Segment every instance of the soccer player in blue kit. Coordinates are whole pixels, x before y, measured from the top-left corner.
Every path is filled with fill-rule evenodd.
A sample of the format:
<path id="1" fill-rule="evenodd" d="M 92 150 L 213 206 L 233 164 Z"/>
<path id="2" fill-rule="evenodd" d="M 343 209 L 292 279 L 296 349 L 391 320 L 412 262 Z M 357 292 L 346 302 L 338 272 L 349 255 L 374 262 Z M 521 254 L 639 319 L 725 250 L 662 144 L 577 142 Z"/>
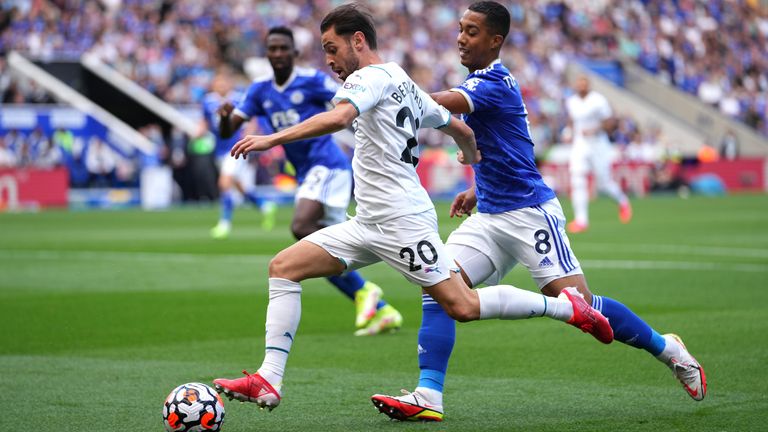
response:
<path id="1" fill-rule="evenodd" d="M 437 102 L 461 116 L 475 133 L 482 160 L 473 166 L 475 173 L 475 186 L 457 195 L 450 209 L 451 216 L 469 215 L 476 204 L 479 212 L 466 220 L 447 239 L 446 250 L 462 269 L 462 276 L 470 287 L 483 283 L 495 285 L 519 262 L 526 267 L 542 292 L 548 296 L 556 296 L 568 287 L 576 287 L 588 302 L 608 319 L 616 340 L 646 351 L 668 366 L 694 401 L 702 400 L 706 392 L 706 379 L 702 366 L 690 355 L 677 335 L 660 335 L 622 303 L 608 297 L 592 295 L 578 261 L 570 248 L 565 229 L 565 217 L 555 194 L 543 181 L 534 163 L 533 144 L 528 127 L 527 113 L 517 81 L 499 59 L 500 50 L 510 26 L 510 15 L 505 7 L 493 1 L 482 1 L 471 4 L 460 20 L 457 40 L 461 62 L 471 72 L 459 87 L 431 95 Z M 455 323 L 426 292 L 423 296 L 423 320 L 418 336 L 420 377 L 415 391 L 401 396 L 374 395 L 371 400 L 381 412 L 397 420 L 438 421 L 443 419 L 442 392 L 447 365 L 455 340 Z"/>
<path id="2" fill-rule="evenodd" d="M 294 66 L 294 60 L 298 53 L 294 46 L 293 32 L 287 27 L 274 27 L 269 30 L 266 39 L 267 56 L 275 76 L 253 82 L 245 97 L 236 109 L 231 103 L 224 103 L 219 109 L 221 136 L 229 137 L 245 121 L 255 116 L 267 116 L 274 131 L 283 130 L 319 113 L 324 112 L 338 89 L 338 84 L 329 76 L 315 69 Z M 352 173 L 349 159 L 341 150 L 329 135 L 294 142 L 283 146 L 287 158 L 295 168 L 299 187 L 295 199 L 295 209 L 291 227 L 294 237 L 299 240 L 318 230 L 344 221 L 352 190 Z M 402 324 L 402 315 L 381 298 L 383 294 L 381 288 L 372 282 L 364 280 L 358 272 L 352 271 L 339 276 L 328 277 L 329 281 L 356 303 L 356 336 L 372 335 L 398 329 Z"/>
<path id="3" fill-rule="evenodd" d="M 211 91 L 203 97 L 202 104 L 203 114 L 199 133 L 199 137 L 209 132 L 214 135 L 216 143 L 214 153 L 219 174 L 218 185 L 220 193 L 221 212 L 217 225 L 211 229 L 211 236 L 218 239 L 226 238 L 230 234 L 234 209 L 239 198 L 237 191 L 246 199 L 256 205 L 262 213 L 262 229 L 269 230 L 274 224 L 276 203 L 264 199 L 257 194 L 254 187 L 255 181 L 256 168 L 250 161 L 245 159 L 236 160 L 228 156 L 230 149 L 243 134 L 234 135 L 228 138 L 222 138 L 219 134 L 219 117 L 217 113 L 218 108 L 225 102 L 232 102 L 242 100 L 243 92 L 232 87 L 232 72 L 226 68 L 221 68 L 211 81 Z"/>

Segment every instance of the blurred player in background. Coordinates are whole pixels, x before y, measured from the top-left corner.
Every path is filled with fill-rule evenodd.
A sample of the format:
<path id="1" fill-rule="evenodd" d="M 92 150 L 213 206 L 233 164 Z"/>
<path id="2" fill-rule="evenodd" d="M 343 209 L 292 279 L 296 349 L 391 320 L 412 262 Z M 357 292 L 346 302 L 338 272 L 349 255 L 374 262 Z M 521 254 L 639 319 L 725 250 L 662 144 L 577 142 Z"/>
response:
<path id="1" fill-rule="evenodd" d="M 622 223 L 629 223 L 632 217 L 632 209 L 628 199 L 611 175 L 612 150 L 608 135 L 616 126 L 616 120 L 613 116 L 611 108 L 606 98 L 598 92 L 591 90 L 589 78 L 583 75 L 577 78 L 575 85 L 575 93 L 566 99 L 565 107 L 568 113 L 570 134 L 564 134 L 564 141 L 572 141 L 572 146 L 569 165 L 571 180 L 571 197 L 574 214 L 574 220 L 567 225 L 568 232 L 575 233 L 586 231 L 589 225 L 588 207 L 589 203 L 589 192 L 588 173 L 593 173 L 598 190 L 605 193 L 619 204 L 619 218 Z"/>
<path id="2" fill-rule="evenodd" d="M 231 231 L 233 214 L 235 208 L 239 201 L 244 197 L 258 207 L 262 214 L 262 229 L 271 230 L 274 225 L 277 207 L 275 203 L 264 199 L 257 194 L 255 188 L 255 180 L 256 170 L 255 161 L 244 159 L 236 160 L 228 155 L 231 148 L 241 135 L 235 135 L 225 138 L 220 135 L 220 118 L 216 111 L 223 104 L 230 104 L 234 101 L 239 101 L 243 96 L 242 92 L 234 89 L 232 72 L 226 68 L 222 68 L 215 75 L 211 84 L 211 91 L 205 95 L 202 102 L 203 116 L 201 122 L 199 135 L 201 136 L 209 132 L 213 134 L 216 142 L 215 151 L 216 164 L 219 170 L 218 184 L 220 195 L 221 214 L 217 225 L 210 230 L 213 238 L 222 239 L 228 237 Z"/>
<path id="3" fill-rule="evenodd" d="M 266 40 L 267 56 L 273 70 L 273 77 L 255 81 L 250 87 L 245 97 L 236 109 L 231 103 L 224 103 L 219 109 L 222 136 L 229 136 L 244 122 L 255 116 L 266 116 L 276 132 L 296 124 L 318 113 L 325 112 L 338 87 L 337 83 L 329 76 L 315 69 L 293 66 L 298 53 L 295 47 L 292 31 L 285 27 L 274 27 L 268 31 Z M 288 161 L 294 166 L 299 187 L 295 197 L 295 207 L 291 230 L 295 238 L 299 240 L 320 229 L 344 221 L 352 193 L 352 174 L 349 159 L 329 135 L 297 141 L 283 146 Z M 403 318 L 396 309 L 381 299 L 383 294 L 380 287 L 369 281 L 365 281 L 359 273 L 352 271 L 339 276 L 332 276 L 327 279 L 356 303 L 356 336 L 372 335 L 401 328 Z"/>
<path id="4" fill-rule="evenodd" d="M 247 136 L 235 145 L 232 155 L 237 156 L 314 136 L 333 133 L 353 124 L 356 144 L 353 161 L 357 210 L 355 218 L 320 230 L 282 251 L 269 264 L 269 302 L 266 319 L 265 356 L 258 372 L 239 379 L 218 379 L 214 381 L 217 390 L 231 397 L 272 409 L 280 403 L 284 370 L 301 317 L 301 280 L 330 275 L 384 261 L 413 283 L 423 287 L 456 318 L 464 321 L 495 318 L 511 319 L 528 318 L 530 313 L 568 322 L 608 342 L 613 339 L 610 327 L 604 317 L 591 308 L 578 296 L 550 299 L 538 294 L 508 286 L 489 287 L 472 291 L 463 283 L 439 236 L 434 207 L 416 172 L 418 128 L 436 128 L 454 139 L 462 151 L 458 161 L 469 164 L 479 159 L 473 132 L 465 123 L 457 119 L 420 89 L 396 63 L 382 63 L 376 49 L 376 31 L 370 16 L 353 3 L 332 10 L 321 22 L 321 40 L 327 63 L 345 82 L 334 96 L 335 107 L 270 136 Z"/>
<path id="5" fill-rule="evenodd" d="M 479 213 L 468 218 L 448 238 L 445 251 L 457 261 L 467 285 L 496 284 L 518 263 L 524 265 L 543 293 L 553 297 L 574 286 L 593 307 L 607 317 L 616 340 L 644 350 L 669 366 L 693 399 L 702 400 L 706 390 L 705 373 L 676 336 L 659 334 L 624 305 L 613 299 L 591 294 L 579 263 L 572 251 L 564 229 L 565 217 L 555 194 L 543 181 L 534 163 L 533 144 L 528 127 L 527 114 L 518 83 L 499 59 L 500 50 L 510 26 L 510 15 L 505 7 L 495 2 L 484 1 L 472 4 L 460 20 L 458 42 L 460 61 L 471 73 L 461 85 L 451 90 L 433 94 L 434 99 L 454 113 L 460 113 L 474 131 L 483 159 L 474 166 L 476 185 L 457 196 L 451 207 L 451 216 L 469 215 L 477 203 Z M 384 414 L 399 420 L 441 421 L 443 417 L 443 386 L 449 358 L 455 341 L 455 323 L 427 292 L 423 296 L 423 320 L 418 336 L 418 353 L 420 376 L 416 391 L 402 396 L 373 395 L 372 401 Z"/>

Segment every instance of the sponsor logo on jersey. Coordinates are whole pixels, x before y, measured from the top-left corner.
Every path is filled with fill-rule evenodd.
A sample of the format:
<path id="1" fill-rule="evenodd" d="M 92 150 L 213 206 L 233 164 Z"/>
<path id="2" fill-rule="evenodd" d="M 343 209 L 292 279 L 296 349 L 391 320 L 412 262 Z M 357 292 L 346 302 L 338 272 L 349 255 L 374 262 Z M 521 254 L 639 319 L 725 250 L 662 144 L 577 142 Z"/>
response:
<path id="1" fill-rule="evenodd" d="M 429 273 L 436 272 L 442 274 L 442 273 L 440 270 L 438 265 L 433 265 L 435 266 L 428 266 L 424 268 L 425 273 Z"/>
<path id="2" fill-rule="evenodd" d="M 546 268 L 553 267 L 554 265 L 552 261 L 547 257 L 543 257 L 545 258 L 541 260 L 538 266 L 540 268 Z"/>
<path id="3" fill-rule="evenodd" d="M 417 346 L 417 350 L 418 354 L 422 354 L 427 353 L 427 350 L 423 348 L 419 343 Z"/>
<path id="4" fill-rule="evenodd" d="M 346 82 L 343 84 L 343 88 L 349 92 L 354 94 L 366 92 L 366 87 L 360 84 L 354 83 Z"/>

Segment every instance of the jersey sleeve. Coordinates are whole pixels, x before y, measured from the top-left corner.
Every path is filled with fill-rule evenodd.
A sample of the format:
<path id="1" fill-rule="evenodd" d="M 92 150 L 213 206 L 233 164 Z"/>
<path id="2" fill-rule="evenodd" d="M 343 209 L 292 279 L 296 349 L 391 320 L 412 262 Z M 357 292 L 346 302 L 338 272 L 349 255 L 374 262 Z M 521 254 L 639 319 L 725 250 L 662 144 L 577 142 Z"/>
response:
<path id="1" fill-rule="evenodd" d="M 376 69 L 369 67 L 356 71 L 348 77 L 333 98 L 333 103 L 337 104 L 342 101 L 346 100 L 353 104 L 357 110 L 359 115 L 371 109 L 380 101 L 386 82 L 386 71 Z"/>
<path id="2" fill-rule="evenodd" d="M 202 108 L 202 118 L 206 123 L 209 129 L 211 126 L 211 121 L 214 117 L 211 109 L 211 105 L 213 105 L 207 100 L 207 96 L 203 99 Z"/>
<path id="3" fill-rule="evenodd" d="M 477 111 L 485 111 L 491 109 L 498 109 L 501 101 L 500 96 L 506 94 L 506 89 L 496 88 L 499 84 L 504 85 L 503 82 L 497 82 L 483 79 L 476 77 L 471 77 L 466 80 L 459 86 L 450 90 L 462 94 L 466 100 L 470 109 L 470 113 Z"/>
<path id="4" fill-rule="evenodd" d="M 450 123 L 451 117 L 450 112 L 444 107 L 436 102 L 427 94 L 420 89 L 419 90 L 421 99 L 425 101 L 425 108 L 421 123 L 421 128 L 441 128 L 446 126 Z"/>
<path id="5" fill-rule="evenodd" d="M 266 116 L 267 114 L 263 109 L 261 105 L 260 95 L 261 93 L 260 86 L 254 82 L 249 88 L 242 100 L 238 103 L 234 111 L 234 113 L 246 120 L 247 120 L 255 116 Z"/>

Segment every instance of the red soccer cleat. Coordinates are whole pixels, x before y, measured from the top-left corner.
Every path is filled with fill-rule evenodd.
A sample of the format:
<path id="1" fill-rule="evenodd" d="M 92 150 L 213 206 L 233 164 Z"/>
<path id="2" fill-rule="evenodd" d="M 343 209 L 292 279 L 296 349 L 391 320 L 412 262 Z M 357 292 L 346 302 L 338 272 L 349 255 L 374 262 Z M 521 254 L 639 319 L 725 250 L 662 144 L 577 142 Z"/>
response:
<path id="1" fill-rule="evenodd" d="M 281 398 L 280 394 L 273 386 L 257 373 L 249 374 L 244 370 L 245 377 L 236 379 L 217 379 L 213 381 L 215 389 L 220 393 L 222 393 L 230 399 L 235 399 L 245 402 L 251 402 L 255 403 L 262 408 L 268 408 L 270 411 L 279 405 Z"/>
<path id="2" fill-rule="evenodd" d="M 613 331 L 607 318 L 598 311 L 591 307 L 584 299 L 582 294 L 574 287 L 569 287 L 562 291 L 561 296 L 564 294 L 572 304 L 574 312 L 572 318 L 566 322 L 582 330 L 583 332 L 592 334 L 599 341 L 606 344 L 610 344 L 614 339 Z"/>
<path id="3" fill-rule="evenodd" d="M 403 421 L 441 422 L 443 419 L 443 407 L 429 404 L 415 392 L 413 393 L 403 390 L 404 395 L 396 397 L 379 394 L 373 395 L 371 398 L 372 402 L 378 410 L 392 419 Z"/>
<path id="4" fill-rule="evenodd" d="M 619 205 L 619 216 L 620 222 L 626 224 L 630 222 L 633 214 L 631 205 L 628 201 Z"/>

